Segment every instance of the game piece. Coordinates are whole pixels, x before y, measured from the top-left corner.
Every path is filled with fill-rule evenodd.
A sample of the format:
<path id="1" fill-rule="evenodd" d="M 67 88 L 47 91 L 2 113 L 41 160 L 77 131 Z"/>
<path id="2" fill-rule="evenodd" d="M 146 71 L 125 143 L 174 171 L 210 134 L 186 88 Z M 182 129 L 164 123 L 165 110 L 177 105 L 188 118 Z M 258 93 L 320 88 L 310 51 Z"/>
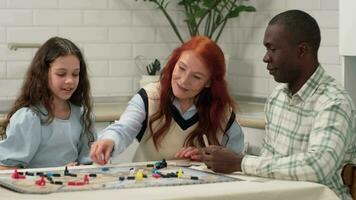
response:
<path id="1" fill-rule="evenodd" d="M 166 174 L 167 178 L 176 178 L 177 176 L 177 174 L 173 172 L 168 173 Z"/>
<path id="2" fill-rule="evenodd" d="M 163 161 L 157 161 L 155 164 L 155 168 L 157 169 L 161 169 L 167 167 L 167 163 L 165 159 L 161 160 Z"/>
<path id="3" fill-rule="evenodd" d="M 83 181 L 85 184 L 89 184 L 89 179 L 88 175 L 84 175 Z"/>
<path id="4" fill-rule="evenodd" d="M 41 175 L 40 179 L 35 181 L 35 184 L 41 186 L 45 186 L 46 184 L 46 182 L 43 175 L 42 177 Z"/>
<path id="5" fill-rule="evenodd" d="M 77 177 L 77 174 L 69 173 L 68 172 L 67 176 L 76 177 Z"/>
<path id="6" fill-rule="evenodd" d="M 61 181 L 54 181 L 53 184 L 59 185 L 63 185 L 63 182 Z"/>
<path id="7" fill-rule="evenodd" d="M 76 187 L 77 186 L 81 186 L 85 185 L 85 182 L 79 181 L 77 182 L 75 182 Z"/>
<path id="8" fill-rule="evenodd" d="M 65 166 L 64 175 L 68 174 L 69 172 L 68 168 L 69 167 Z"/>
<path id="9" fill-rule="evenodd" d="M 67 185 L 71 186 L 75 186 L 76 184 L 76 182 L 74 181 L 69 181 L 68 180 Z"/>
<path id="10" fill-rule="evenodd" d="M 109 168 L 107 167 L 102 167 L 101 170 L 104 171 L 109 171 Z"/>
<path id="11" fill-rule="evenodd" d="M 160 178 L 161 177 L 160 174 L 156 173 L 152 174 L 152 177 L 156 178 Z"/>
<path id="12" fill-rule="evenodd" d="M 42 172 L 36 172 L 36 176 L 44 176 L 44 173 Z"/>
<path id="13" fill-rule="evenodd" d="M 152 170 L 152 174 L 154 174 L 158 172 L 158 169 L 153 168 Z"/>
<path id="14" fill-rule="evenodd" d="M 25 175 L 30 176 L 34 176 L 34 173 L 32 172 L 27 172 L 26 170 Z"/>
<path id="15" fill-rule="evenodd" d="M 183 178 L 183 171 L 180 167 L 177 172 L 177 177 L 179 178 Z"/>
<path id="16" fill-rule="evenodd" d="M 67 185 L 72 186 L 82 186 L 86 184 L 82 181 L 69 181 L 67 184 Z"/>
<path id="17" fill-rule="evenodd" d="M 135 176 L 135 180 L 138 181 L 144 180 L 143 179 L 143 170 L 141 169 L 139 169 L 136 174 Z"/>
<path id="18" fill-rule="evenodd" d="M 165 178 L 169 178 L 169 176 L 158 171 L 155 173 L 161 176 L 159 177 Z"/>
<path id="19" fill-rule="evenodd" d="M 135 168 L 130 168 L 129 173 L 130 175 L 134 175 L 136 170 Z"/>
<path id="20" fill-rule="evenodd" d="M 77 175 L 69 172 L 67 165 L 66 167 L 65 165 L 64 176 L 78 177 L 77 176 Z"/>
<path id="21" fill-rule="evenodd" d="M 61 177 L 61 174 L 57 173 L 52 173 L 52 176 L 55 177 Z"/>
<path id="22" fill-rule="evenodd" d="M 51 182 L 53 182 L 53 180 L 51 176 L 46 176 L 47 180 Z M 42 175 L 41 177 L 43 177 Z"/>
<path id="23" fill-rule="evenodd" d="M 19 173 L 16 168 L 15 170 L 14 168 L 14 172 L 13 172 L 11 177 L 14 179 L 25 179 L 25 176 L 20 174 Z"/>

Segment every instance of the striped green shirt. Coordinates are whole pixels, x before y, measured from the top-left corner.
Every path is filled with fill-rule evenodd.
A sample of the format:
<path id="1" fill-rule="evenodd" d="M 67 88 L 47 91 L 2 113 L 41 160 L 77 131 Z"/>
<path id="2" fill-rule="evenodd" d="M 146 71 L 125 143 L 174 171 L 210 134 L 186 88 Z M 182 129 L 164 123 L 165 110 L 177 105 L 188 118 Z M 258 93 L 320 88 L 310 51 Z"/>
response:
<path id="1" fill-rule="evenodd" d="M 351 162 L 356 163 L 356 113 L 355 108 L 351 99 L 345 90 L 331 77 L 326 74 L 323 68 L 320 65 L 310 78 L 296 94 L 292 95 L 287 84 L 282 84 L 276 87 L 267 101 L 265 106 L 266 124 L 266 134 L 263 144 L 260 156 L 254 156 L 246 155 L 242 162 L 242 171 L 246 174 L 279 179 L 307 181 L 317 182 L 326 185 L 331 189 L 342 199 L 351 199 L 348 188 L 344 185 L 341 176 L 341 172 L 344 165 Z"/>

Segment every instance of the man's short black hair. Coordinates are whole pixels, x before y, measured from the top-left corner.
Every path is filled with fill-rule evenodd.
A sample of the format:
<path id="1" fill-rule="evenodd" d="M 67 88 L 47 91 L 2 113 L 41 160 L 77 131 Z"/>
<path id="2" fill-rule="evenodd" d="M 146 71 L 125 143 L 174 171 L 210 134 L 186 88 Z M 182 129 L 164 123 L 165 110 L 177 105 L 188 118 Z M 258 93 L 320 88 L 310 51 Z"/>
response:
<path id="1" fill-rule="evenodd" d="M 316 56 L 319 48 L 321 39 L 319 26 L 314 18 L 307 13 L 303 11 L 297 10 L 288 10 L 277 15 L 271 19 L 268 25 L 282 25 L 286 31 L 290 32 L 292 36 L 291 40 L 296 44 L 301 42 L 305 42 L 311 46 L 314 55 Z"/>

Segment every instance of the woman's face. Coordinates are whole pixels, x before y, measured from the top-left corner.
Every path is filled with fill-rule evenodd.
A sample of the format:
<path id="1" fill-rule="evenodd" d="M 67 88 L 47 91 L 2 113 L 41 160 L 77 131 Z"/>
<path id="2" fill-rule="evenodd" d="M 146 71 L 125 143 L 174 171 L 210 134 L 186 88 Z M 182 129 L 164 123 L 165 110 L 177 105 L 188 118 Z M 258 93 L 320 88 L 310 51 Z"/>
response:
<path id="1" fill-rule="evenodd" d="M 202 91 L 204 87 L 209 87 L 210 85 L 211 73 L 205 65 L 200 59 L 198 55 L 197 55 L 192 51 L 183 51 L 175 66 L 172 75 L 171 85 L 172 87 L 173 93 L 181 102 L 184 101 L 193 102 L 194 98 Z"/>

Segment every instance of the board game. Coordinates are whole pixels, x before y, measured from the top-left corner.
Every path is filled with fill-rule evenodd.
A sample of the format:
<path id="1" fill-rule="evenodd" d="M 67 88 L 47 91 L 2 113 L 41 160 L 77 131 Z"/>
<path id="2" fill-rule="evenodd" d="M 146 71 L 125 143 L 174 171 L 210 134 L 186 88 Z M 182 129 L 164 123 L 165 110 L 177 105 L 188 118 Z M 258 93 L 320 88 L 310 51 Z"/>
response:
<path id="1" fill-rule="evenodd" d="M 203 184 L 236 181 L 240 179 L 229 177 L 224 175 L 206 172 L 185 167 L 168 165 L 160 161 L 152 164 L 130 167 L 113 165 L 108 167 L 101 167 L 97 166 L 93 168 L 75 169 L 69 169 L 66 167 L 60 170 L 48 171 L 44 172 L 38 171 L 30 171 L 22 170 L 19 173 L 16 169 L 12 173 L 4 174 L 0 174 L 0 185 L 6 188 L 20 193 L 35 194 L 45 194 L 57 192 L 67 192 L 91 190 L 118 189 L 146 187 L 154 187 L 199 184 Z"/>

